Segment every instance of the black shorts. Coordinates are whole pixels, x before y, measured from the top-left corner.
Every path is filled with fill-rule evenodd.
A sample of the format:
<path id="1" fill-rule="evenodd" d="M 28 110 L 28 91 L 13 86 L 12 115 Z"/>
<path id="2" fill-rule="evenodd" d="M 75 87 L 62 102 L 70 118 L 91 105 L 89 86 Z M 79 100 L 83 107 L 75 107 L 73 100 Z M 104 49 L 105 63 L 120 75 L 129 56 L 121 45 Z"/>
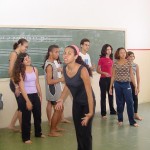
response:
<path id="1" fill-rule="evenodd" d="M 11 79 L 9 85 L 12 92 L 13 92 L 17 102 L 18 108 L 18 109 L 16 110 L 21 111 L 22 104 L 22 100 L 20 99 L 20 95 L 17 97 L 16 98 L 15 91 L 15 86 L 13 82 L 12 81 Z"/>
<path id="2" fill-rule="evenodd" d="M 15 86 L 12 80 L 11 79 L 9 85 L 12 92 L 15 93 Z"/>
<path id="3" fill-rule="evenodd" d="M 55 101 L 50 101 L 52 105 L 56 105 L 58 103 Z"/>
<path id="4" fill-rule="evenodd" d="M 20 111 L 22 111 L 22 109 L 24 101 L 21 97 L 21 95 L 17 96 L 19 97 L 16 97 L 18 108 L 17 110 Z"/>

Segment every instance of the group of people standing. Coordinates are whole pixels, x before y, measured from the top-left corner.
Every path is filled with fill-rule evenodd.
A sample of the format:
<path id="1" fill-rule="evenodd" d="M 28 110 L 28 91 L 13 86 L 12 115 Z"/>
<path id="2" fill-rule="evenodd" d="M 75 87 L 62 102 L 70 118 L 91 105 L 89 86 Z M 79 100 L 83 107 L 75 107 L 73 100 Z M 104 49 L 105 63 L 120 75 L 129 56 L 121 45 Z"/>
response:
<path id="1" fill-rule="evenodd" d="M 101 94 L 101 115 L 103 119 L 107 119 L 106 114 L 106 91 L 108 94 L 109 105 L 110 111 L 110 115 L 114 115 L 117 114 L 118 116 L 118 124 L 120 127 L 123 123 L 123 115 L 125 103 L 126 102 L 127 107 L 127 111 L 130 125 L 132 125 L 136 127 L 138 127 L 138 125 L 134 119 L 141 120 L 143 119 L 138 115 L 137 111 L 138 109 L 138 96 L 140 85 L 140 80 L 139 69 L 138 65 L 133 62 L 135 57 L 133 52 L 129 51 L 128 53 L 125 48 L 121 47 L 117 49 L 114 56 L 115 60 L 115 62 L 113 62 L 113 57 L 112 52 L 113 50 L 111 45 L 107 44 L 104 44 L 102 48 L 100 58 L 98 63 L 97 72 L 101 74 L 101 75 L 99 83 Z M 117 111 L 118 112 L 115 111 L 113 103 L 113 83 L 114 85 L 116 97 Z M 136 77 L 136 82 L 135 79 L 135 75 Z"/>
<path id="2" fill-rule="evenodd" d="M 59 57 L 59 49 L 58 45 L 50 45 L 46 54 L 43 66 L 45 78 L 45 84 L 47 104 L 46 112 L 50 127 L 50 132 L 48 136 L 56 137 L 63 135 L 58 131 L 63 131 L 58 126 L 63 117 L 64 106 L 63 105 L 65 98 L 69 91 L 71 92 L 73 99 L 73 105 L 72 109 L 73 119 L 75 127 L 78 146 L 78 150 L 92 150 L 92 122 L 95 111 L 95 107 L 96 103 L 94 93 L 91 85 L 90 78 L 92 75 L 92 71 L 95 70 L 95 66 L 91 64 L 91 60 L 88 53 L 90 42 L 88 39 L 82 39 L 80 43 L 81 51 L 79 49 L 76 45 L 70 45 L 65 48 L 63 54 L 63 58 L 65 65 L 61 68 Z M 112 46 L 106 43 L 102 48 L 100 57 L 97 68 L 97 72 L 101 74 L 99 83 L 101 94 L 101 115 L 103 119 L 107 119 L 106 112 L 106 91 L 108 94 L 110 113 L 112 115 L 118 115 L 118 124 L 122 126 L 123 120 L 123 114 L 125 103 L 126 101 L 128 115 L 130 124 L 136 127 L 138 126 L 134 119 L 142 120 L 137 113 L 138 100 L 137 95 L 139 91 L 140 78 L 139 75 L 139 69 L 137 64 L 133 63 L 134 54 L 131 52 L 127 54 L 126 50 L 123 48 L 118 48 L 115 54 L 116 62 L 113 63 Z M 14 50 L 10 53 L 9 64 L 10 88 L 14 93 L 18 104 L 18 108 L 9 127 L 10 129 L 14 129 L 14 125 L 18 117 L 19 119 L 23 143 L 29 144 L 33 143 L 30 138 L 31 126 L 31 110 L 33 113 L 35 132 L 35 137 L 46 137 L 42 134 L 41 123 L 41 112 L 42 94 L 38 77 L 38 71 L 36 67 L 32 66 L 30 57 L 26 52 L 28 45 L 28 41 L 25 39 L 19 39 L 14 45 Z M 113 99 L 113 82 L 115 87 L 116 96 L 117 112 L 114 108 Z M 134 78 L 133 71 L 137 76 L 137 86 Z M 62 89 L 62 82 L 64 82 L 64 86 Z M 52 116 L 52 107 L 54 111 Z"/>

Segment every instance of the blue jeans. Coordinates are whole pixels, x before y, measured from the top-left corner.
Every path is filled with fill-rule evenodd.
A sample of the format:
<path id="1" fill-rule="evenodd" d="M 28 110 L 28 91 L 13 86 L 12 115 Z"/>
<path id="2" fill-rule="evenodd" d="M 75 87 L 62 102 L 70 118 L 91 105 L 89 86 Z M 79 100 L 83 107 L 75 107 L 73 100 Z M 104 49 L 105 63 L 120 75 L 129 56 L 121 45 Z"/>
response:
<path id="1" fill-rule="evenodd" d="M 133 103 L 132 90 L 130 84 L 130 82 L 121 82 L 115 81 L 114 85 L 116 96 L 117 109 L 118 115 L 118 120 L 119 122 L 123 122 L 123 118 L 124 104 L 124 100 L 125 100 L 127 107 L 127 111 L 130 125 L 133 125 L 137 122 L 134 119 L 134 110 Z"/>

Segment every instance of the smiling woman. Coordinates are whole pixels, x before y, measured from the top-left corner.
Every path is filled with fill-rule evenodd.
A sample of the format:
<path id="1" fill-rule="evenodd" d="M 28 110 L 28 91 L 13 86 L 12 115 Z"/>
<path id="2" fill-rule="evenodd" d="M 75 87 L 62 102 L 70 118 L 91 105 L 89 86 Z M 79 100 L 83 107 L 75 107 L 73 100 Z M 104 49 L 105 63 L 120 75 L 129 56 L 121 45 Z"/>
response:
<path id="1" fill-rule="evenodd" d="M 35 133 L 35 137 L 45 137 L 42 135 L 41 126 L 41 110 L 42 94 L 39 82 L 38 75 L 38 71 L 36 67 L 31 66 L 31 60 L 28 54 L 26 53 L 23 53 L 19 54 L 15 63 L 13 72 L 12 77 L 16 85 L 17 84 L 18 84 L 20 89 L 21 94 L 20 95 L 21 108 L 22 114 L 22 124 L 21 128 L 22 132 L 22 141 L 27 144 L 31 144 L 32 142 L 30 139 L 31 121 L 31 110 L 33 113 L 34 121 Z"/>

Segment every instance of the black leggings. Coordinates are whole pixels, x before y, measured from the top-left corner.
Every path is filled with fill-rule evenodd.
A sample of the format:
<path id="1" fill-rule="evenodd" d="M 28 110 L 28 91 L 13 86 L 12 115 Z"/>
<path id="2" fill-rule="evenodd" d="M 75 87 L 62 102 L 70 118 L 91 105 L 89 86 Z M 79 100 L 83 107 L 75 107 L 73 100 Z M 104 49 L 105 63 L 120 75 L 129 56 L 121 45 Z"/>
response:
<path id="1" fill-rule="evenodd" d="M 135 95 L 135 88 L 132 82 L 130 82 L 130 83 L 132 90 L 132 95 L 134 103 L 134 113 L 137 113 L 138 111 L 138 97 L 139 96 Z"/>
<path id="2" fill-rule="evenodd" d="M 99 83 L 101 94 L 101 102 L 100 100 L 101 107 L 100 105 L 101 109 L 101 115 L 104 116 L 106 115 L 106 93 L 108 93 L 109 106 L 110 110 L 110 115 L 112 113 L 113 114 L 114 113 L 115 115 L 116 112 L 114 108 L 113 99 L 113 95 L 111 95 L 109 94 L 109 90 L 111 78 L 109 77 L 105 77 L 107 78 L 100 78 Z"/>
<path id="3" fill-rule="evenodd" d="M 81 123 L 82 119 L 81 118 L 85 117 L 85 113 L 86 115 L 89 111 L 88 105 L 81 105 L 77 103 L 73 103 L 73 111 L 72 109 L 73 115 L 73 119 L 75 127 L 77 140 L 78 145 L 78 149 L 76 150 L 92 150 L 92 133 L 91 135 L 92 129 L 92 125 L 93 117 L 90 119 L 87 125 L 88 126 L 82 126 Z"/>
<path id="4" fill-rule="evenodd" d="M 33 93 L 35 94 L 28 94 L 28 96 L 33 106 L 32 110 L 34 121 L 35 136 L 37 137 L 41 137 L 42 133 L 41 132 L 41 103 L 39 97 L 37 93 Z M 27 110 L 26 106 L 26 102 L 23 97 L 22 95 L 20 96 L 23 103 L 22 112 L 22 138 L 23 142 L 28 141 L 26 140 L 30 140 L 30 136 L 31 124 L 31 111 Z"/>

